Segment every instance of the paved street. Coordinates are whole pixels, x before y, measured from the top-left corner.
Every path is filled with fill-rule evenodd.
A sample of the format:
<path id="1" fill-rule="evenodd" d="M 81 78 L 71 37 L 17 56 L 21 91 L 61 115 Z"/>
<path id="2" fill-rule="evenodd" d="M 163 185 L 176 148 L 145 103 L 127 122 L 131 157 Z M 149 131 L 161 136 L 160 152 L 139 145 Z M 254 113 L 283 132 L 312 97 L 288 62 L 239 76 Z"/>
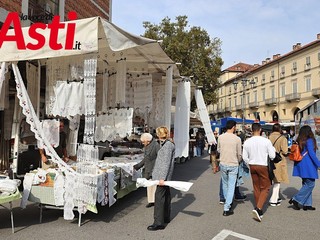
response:
<path id="1" fill-rule="evenodd" d="M 319 225 L 320 221 L 320 186 L 317 180 L 313 196 L 314 206 L 318 209 L 314 211 L 294 211 L 288 203 L 288 199 L 300 188 L 300 179 L 291 177 L 289 185 L 283 185 L 281 190 L 284 200 L 279 207 L 268 207 L 262 222 L 257 222 L 252 219 L 251 212 L 253 205 L 252 183 L 250 178 L 245 178 L 245 184 L 240 188 L 249 198 L 243 203 L 235 202 L 234 215 L 227 217 L 222 216 L 223 206 L 219 204 L 219 199 L 218 195 L 220 174 L 213 174 L 209 164 L 209 158 L 206 154 L 203 158 L 194 158 L 182 164 L 176 164 L 175 171 L 175 180 L 190 181 L 194 183 L 189 192 L 185 193 L 172 190 L 173 199 L 172 204 L 172 220 L 165 230 L 151 232 L 146 229 L 153 221 L 153 208 L 145 208 L 146 202 L 146 190 L 141 188 L 120 200 L 112 207 L 99 207 L 99 214 L 94 214 L 89 212 L 82 216 L 82 226 L 78 228 L 78 217 L 71 221 L 65 221 L 61 210 L 46 210 L 43 214 L 43 222 L 39 225 L 39 208 L 34 205 L 28 205 L 26 209 L 14 208 L 16 233 L 11 234 L 10 216 L 7 210 L 0 208 L 0 239 L 66 239 L 70 240 L 77 239 L 145 240 L 154 239 L 200 240 L 223 239 L 231 240 L 240 239 L 319 239 L 320 231 Z M 292 171 L 292 164 L 290 161 L 289 166 L 290 176 Z"/>

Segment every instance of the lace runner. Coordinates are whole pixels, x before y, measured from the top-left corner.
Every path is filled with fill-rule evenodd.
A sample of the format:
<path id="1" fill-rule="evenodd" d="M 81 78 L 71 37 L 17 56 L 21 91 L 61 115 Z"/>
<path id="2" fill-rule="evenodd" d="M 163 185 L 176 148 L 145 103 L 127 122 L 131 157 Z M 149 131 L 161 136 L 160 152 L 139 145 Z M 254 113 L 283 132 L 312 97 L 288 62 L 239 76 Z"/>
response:
<path id="1" fill-rule="evenodd" d="M 85 106 L 85 125 L 83 141 L 84 143 L 93 144 L 94 144 L 95 121 L 96 107 L 95 103 L 96 101 L 96 79 L 97 59 L 86 59 L 84 62 L 84 84 Z"/>

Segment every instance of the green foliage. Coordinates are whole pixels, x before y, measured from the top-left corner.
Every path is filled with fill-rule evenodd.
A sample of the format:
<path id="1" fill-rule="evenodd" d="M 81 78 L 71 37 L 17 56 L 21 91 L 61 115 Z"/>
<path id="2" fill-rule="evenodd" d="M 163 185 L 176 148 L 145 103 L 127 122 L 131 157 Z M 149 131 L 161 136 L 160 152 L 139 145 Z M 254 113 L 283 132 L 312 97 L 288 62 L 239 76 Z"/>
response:
<path id="1" fill-rule="evenodd" d="M 206 104 L 216 103 L 217 99 L 218 79 L 221 72 L 221 67 L 223 63 L 221 56 L 221 42 L 219 38 L 211 39 L 207 32 L 202 28 L 193 26 L 193 27 L 188 26 L 187 16 L 177 16 L 175 22 L 171 22 L 171 18 L 165 17 L 159 25 L 148 22 L 142 22 L 145 29 L 144 37 L 163 41 L 161 45 L 165 52 L 173 61 L 182 63 L 178 66 L 181 76 L 194 76 L 193 81 L 197 86 L 203 86 L 202 91 Z"/>

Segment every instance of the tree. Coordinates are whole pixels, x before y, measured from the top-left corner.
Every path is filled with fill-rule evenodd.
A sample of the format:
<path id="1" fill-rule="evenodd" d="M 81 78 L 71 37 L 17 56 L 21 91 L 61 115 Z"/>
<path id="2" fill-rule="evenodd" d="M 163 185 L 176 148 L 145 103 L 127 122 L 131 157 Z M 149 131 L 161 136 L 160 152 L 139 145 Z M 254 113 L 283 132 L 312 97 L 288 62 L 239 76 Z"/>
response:
<path id="1" fill-rule="evenodd" d="M 217 100 L 218 78 L 221 72 L 221 67 L 223 63 L 221 56 L 221 42 L 219 38 L 211 39 L 207 32 L 203 29 L 199 27 L 189 27 L 188 25 L 187 16 L 176 16 L 176 22 L 171 22 L 171 18 L 165 17 L 159 25 L 148 22 L 143 22 L 143 26 L 145 30 L 144 36 L 156 40 L 163 40 L 162 47 L 166 53 L 173 61 L 182 63 L 178 66 L 181 76 L 194 76 L 193 81 L 197 86 L 202 86 L 202 91 L 204 98 L 206 104 L 216 103 Z"/>

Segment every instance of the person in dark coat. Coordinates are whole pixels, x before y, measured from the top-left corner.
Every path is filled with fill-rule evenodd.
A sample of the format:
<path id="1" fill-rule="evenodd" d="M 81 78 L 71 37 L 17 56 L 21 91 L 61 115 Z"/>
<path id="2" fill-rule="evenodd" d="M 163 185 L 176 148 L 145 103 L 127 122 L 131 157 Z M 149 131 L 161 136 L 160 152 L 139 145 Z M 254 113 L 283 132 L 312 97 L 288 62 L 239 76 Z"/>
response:
<path id="1" fill-rule="evenodd" d="M 160 230 L 165 228 L 164 224 L 170 222 L 171 202 L 171 198 L 170 187 L 165 185 L 165 181 L 169 181 L 171 180 L 174 168 L 175 150 L 175 146 L 173 142 L 169 138 L 169 130 L 165 127 L 159 127 L 156 129 L 157 137 L 159 138 L 161 147 L 160 147 L 152 174 L 152 180 L 159 180 L 159 184 L 157 186 L 155 194 L 154 219 L 154 223 L 147 228 L 148 230 L 153 231 Z"/>
<path id="2" fill-rule="evenodd" d="M 150 133 L 143 133 L 140 138 L 141 142 L 144 146 L 144 157 L 142 161 L 137 164 L 133 166 L 135 170 L 138 170 L 144 166 L 144 170 L 143 177 L 147 179 L 151 179 L 152 177 L 152 173 L 157 156 L 158 150 L 159 152 L 160 147 L 159 143 L 156 141 Z M 145 206 L 148 208 L 154 206 L 154 199 L 156 188 L 156 186 L 149 186 L 151 187 L 147 187 L 147 192 L 148 204 Z"/>

